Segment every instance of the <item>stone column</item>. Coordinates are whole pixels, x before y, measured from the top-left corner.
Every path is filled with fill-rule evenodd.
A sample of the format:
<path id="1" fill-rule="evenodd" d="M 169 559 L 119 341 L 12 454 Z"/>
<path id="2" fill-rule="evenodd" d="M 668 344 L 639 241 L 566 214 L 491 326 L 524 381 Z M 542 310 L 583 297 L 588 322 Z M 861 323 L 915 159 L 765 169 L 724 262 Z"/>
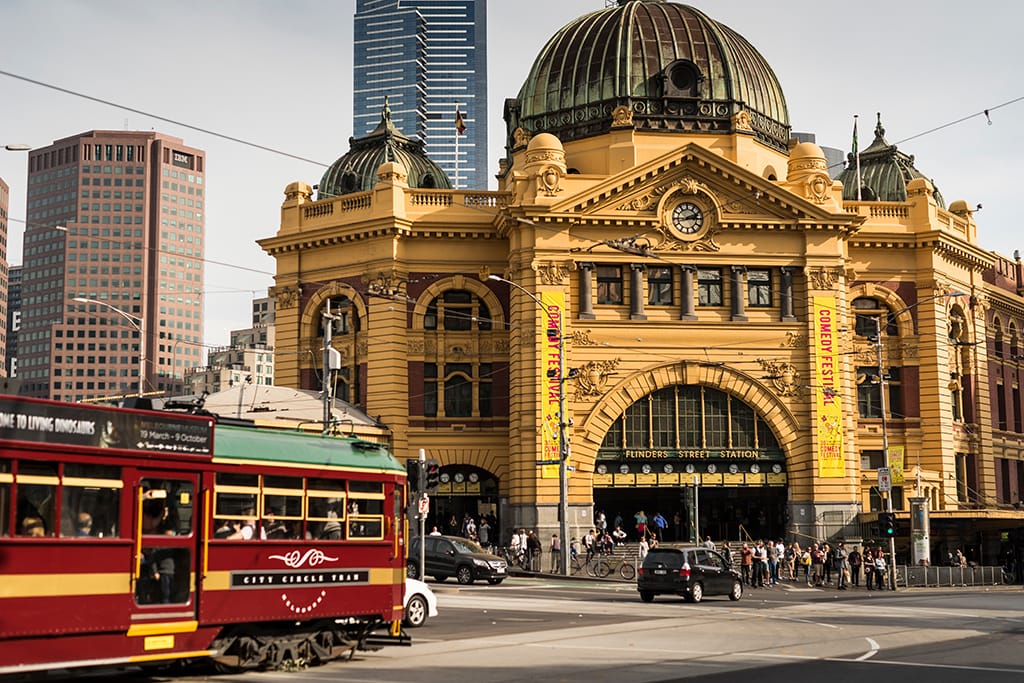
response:
<path id="1" fill-rule="evenodd" d="M 692 265 L 683 265 L 681 268 L 682 277 L 681 282 L 681 307 L 680 320 L 696 320 L 695 305 L 694 278 L 696 270 L 696 266 Z"/>
<path id="2" fill-rule="evenodd" d="M 780 294 L 781 318 L 781 322 L 796 322 L 796 318 L 794 314 L 793 286 L 793 269 L 788 267 L 781 267 L 781 290 Z"/>
<path id="3" fill-rule="evenodd" d="M 580 274 L 579 287 L 579 302 L 578 319 L 595 319 L 595 315 L 593 311 L 593 272 L 596 266 L 592 263 L 581 263 L 578 265 Z"/>
<path id="4" fill-rule="evenodd" d="M 646 270 L 646 266 L 642 264 L 630 264 L 631 273 L 630 294 L 630 319 L 635 320 L 646 320 L 644 303 L 643 277 Z"/>
<path id="5" fill-rule="evenodd" d="M 745 287 L 744 287 L 746 268 L 745 266 L 731 266 L 731 298 L 732 308 L 731 320 L 736 321 L 744 321 L 749 320 L 745 314 Z"/>

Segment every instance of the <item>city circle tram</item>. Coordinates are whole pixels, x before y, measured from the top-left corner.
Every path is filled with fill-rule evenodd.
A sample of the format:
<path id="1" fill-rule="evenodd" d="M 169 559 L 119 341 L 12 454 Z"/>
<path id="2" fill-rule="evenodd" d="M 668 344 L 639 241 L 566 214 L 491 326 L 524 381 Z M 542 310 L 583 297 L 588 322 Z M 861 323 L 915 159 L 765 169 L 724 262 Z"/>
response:
<path id="1" fill-rule="evenodd" d="M 320 663 L 386 642 L 409 642 L 401 630 L 405 567 L 405 470 L 383 446 L 358 439 L 221 424 L 211 417 L 0 397 L 0 675 L 85 666 L 116 666 L 208 657 L 227 670 L 274 667 L 289 659 Z"/>

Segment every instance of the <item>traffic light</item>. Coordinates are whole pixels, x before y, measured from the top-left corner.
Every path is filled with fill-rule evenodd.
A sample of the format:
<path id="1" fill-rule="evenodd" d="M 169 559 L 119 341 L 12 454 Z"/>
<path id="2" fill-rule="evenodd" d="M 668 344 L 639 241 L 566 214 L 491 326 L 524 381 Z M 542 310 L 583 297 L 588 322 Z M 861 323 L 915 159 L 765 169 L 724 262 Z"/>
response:
<path id="1" fill-rule="evenodd" d="M 440 466 L 438 461 L 433 459 L 428 459 L 425 463 L 425 491 L 432 492 L 438 488 L 440 481 Z"/>
<path id="2" fill-rule="evenodd" d="M 421 482 L 421 469 L 419 459 L 408 459 L 406 462 L 408 484 L 410 491 L 419 491 Z"/>
<path id="3" fill-rule="evenodd" d="M 882 536 L 888 538 L 892 538 L 897 534 L 898 526 L 896 515 L 892 513 L 885 512 L 878 515 L 879 530 Z"/>

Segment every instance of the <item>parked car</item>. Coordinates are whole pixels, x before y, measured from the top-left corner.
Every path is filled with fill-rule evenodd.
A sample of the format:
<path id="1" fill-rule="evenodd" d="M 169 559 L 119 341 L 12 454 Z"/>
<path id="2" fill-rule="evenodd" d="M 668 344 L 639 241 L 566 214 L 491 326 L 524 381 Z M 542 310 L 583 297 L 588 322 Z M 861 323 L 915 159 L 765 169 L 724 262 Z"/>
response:
<path id="1" fill-rule="evenodd" d="M 500 584 L 508 574 L 507 562 L 503 559 L 485 551 L 477 544 L 467 539 L 454 536 L 427 536 L 425 540 L 424 561 L 425 575 L 433 577 L 436 581 L 443 581 L 450 577 L 455 577 L 460 584 L 471 584 L 476 580 L 485 580 L 492 585 Z M 407 576 L 416 579 L 423 579 L 419 574 L 419 559 L 421 538 L 412 538 L 407 561 Z"/>
<path id="2" fill-rule="evenodd" d="M 419 627 L 425 624 L 428 617 L 436 617 L 438 613 L 436 596 L 427 584 L 419 580 L 407 577 L 405 586 L 404 603 L 404 625 L 411 627 Z"/>
<path id="3" fill-rule="evenodd" d="M 638 572 L 637 586 L 641 599 L 645 602 L 653 602 L 655 595 L 668 594 L 679 595 L 689 602 L 700 602 L 706 595 L 727 595 L 733 601 L 739 600 L 743 593 L 743 584 L 740 576 L 717 551 L 698 546 L 678 548 L 672 547 L 657 548 L 650 550 Z"/>

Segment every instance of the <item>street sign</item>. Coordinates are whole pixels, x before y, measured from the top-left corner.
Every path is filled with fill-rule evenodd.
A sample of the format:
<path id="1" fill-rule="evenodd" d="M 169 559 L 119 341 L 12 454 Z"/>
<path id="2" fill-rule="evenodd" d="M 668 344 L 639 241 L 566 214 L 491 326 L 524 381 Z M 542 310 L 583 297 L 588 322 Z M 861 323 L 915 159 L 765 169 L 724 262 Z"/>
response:
<path id="1" fill-rule="evenodd" d="M 878 468 L 878 488 L 879 492 L 887 493 L 892 491 L 892 481 L 890 468 L 886 467 Z"/>
<path id="2" fill-rule="evenodd" d="M 419 500 L 418 509 L 419 514 L 424 515 L 428 514 L 429 510 L 429 498 L 427 495 L 423 495 Z"/>

